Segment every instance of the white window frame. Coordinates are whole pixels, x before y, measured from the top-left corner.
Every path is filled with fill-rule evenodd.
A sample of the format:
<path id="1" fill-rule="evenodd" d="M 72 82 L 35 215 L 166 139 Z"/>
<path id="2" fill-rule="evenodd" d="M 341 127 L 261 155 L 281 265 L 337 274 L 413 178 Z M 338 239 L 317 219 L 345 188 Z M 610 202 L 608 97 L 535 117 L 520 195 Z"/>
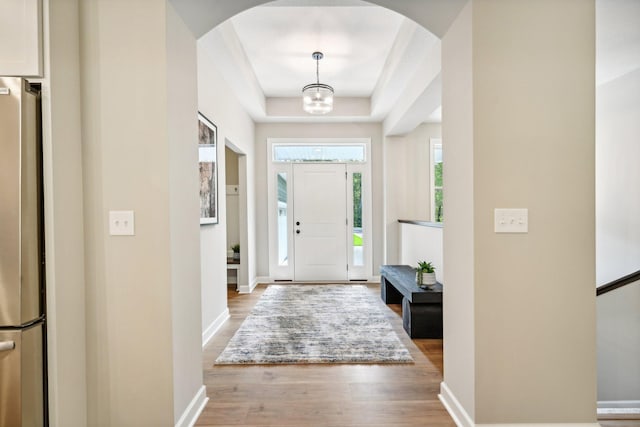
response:
<path id="1" fill-rule="evenodd" d="M 273 163 L 307 163 L 304 161 L 283 161 L 275 159 L 275 147 L 280 146 L 322 146 L 338 146 L 343 145 L 358 146 L 362 146 L 364 150 L 364 161 L 353 161 L 349 162 L 345 161 L 308 161 L 311 163 L 333 163 L 356 164 L 364 164 L 368 163 L 368 156 L 370 145 L 370 140 L 362 138 L 347 138 L 343 139 L 329 138 L 304 138 L 300 139 L 278 138 L 269 138 L 270 145 L 268 143 L 270 156 Z"/>
<path id="2" fill-rule="evenodd" d="M 293 163 L 278 163 L 269 161 L 272 167 L 268 167 L 268 200 L 269 242 L 270 277 L 274 280 L 292 280 L 294 271 L 293 234 L 293 210 L 292 212 L 293 200 L 292 182 L 293 176 Z M 278 173 L 287 173 L 287 265 L 279 265 L 279 250 L 278 215 L 279 209 L 278 205 L 277 182 Z"/>
<path id="3" fill-rule="evenodd" d="M 348 268 L 348 280 L 368 280 L 372 275 L 372 225 L 371 176 L 368 164 L 362 164 L 352 163 L 347 165 L 347 211 L 349 215 L 349 223 L 347 228 Z M 361 183 L 363 243 L 363 265 L 357 266 L 354 263 L 354 247 L 353 243 L 354 223 L 353 210 L 354 212 L 353 195 L 353 177 L 354 173 L 361 173 Z"/>
<path id="4" fill-rule="evenodd" d="M 443 187 L 436 187 L 435 182 L 434 176 L 435 172 L 435 150 L 438 148 L 442 150 L 442 138 L 430 138 L 430 176 L 429 180 L 430 182 L 430 216 L 432 222 L 436 222 L 435 199 L 435 193 L 437 189 L 443 190 Z"/>

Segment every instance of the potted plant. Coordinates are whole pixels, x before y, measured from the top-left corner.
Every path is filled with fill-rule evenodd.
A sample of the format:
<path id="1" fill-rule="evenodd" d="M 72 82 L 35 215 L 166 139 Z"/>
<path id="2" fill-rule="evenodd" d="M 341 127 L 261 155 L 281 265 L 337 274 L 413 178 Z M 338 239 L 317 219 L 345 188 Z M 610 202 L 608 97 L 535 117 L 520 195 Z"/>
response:
<path id="1" fill-rule="evenodd" d="M 233 259 L 235 260 L 239 260 L 240 258 L 240 245 L 238 244 L 236 244 L 231 247 L 231 248 L 233 251 Z"/>
<path id="2" fill-rule="evenodd" d="M 419 285 L 432 285 L 436 284 L 435 268 L 431 262 L 422 261 L 418 261 L 418 266 L 416 269 L 416 283 Z"/>

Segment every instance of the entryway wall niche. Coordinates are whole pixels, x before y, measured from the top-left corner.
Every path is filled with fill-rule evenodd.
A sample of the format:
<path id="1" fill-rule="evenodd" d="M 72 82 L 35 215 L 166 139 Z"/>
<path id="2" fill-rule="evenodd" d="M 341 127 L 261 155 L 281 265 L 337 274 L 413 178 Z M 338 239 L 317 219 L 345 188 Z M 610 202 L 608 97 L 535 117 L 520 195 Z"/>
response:
<path id="1" fill-rule="evenodd" d="M 247 159 L 245 154 L 236 146 L 228 140 L 225 140 L 225 176 L 226 186 L 218 191 L 224 191 L 226 204 L 226 240 L 227 256 L 233 245 L 240 245 L 240 264 L 227 264 L 227 283 L 236 283 L 237 290 L 241 292 L 250 292 L 248 268 L 248 216 L 246 182 L 247 184 Z"/>

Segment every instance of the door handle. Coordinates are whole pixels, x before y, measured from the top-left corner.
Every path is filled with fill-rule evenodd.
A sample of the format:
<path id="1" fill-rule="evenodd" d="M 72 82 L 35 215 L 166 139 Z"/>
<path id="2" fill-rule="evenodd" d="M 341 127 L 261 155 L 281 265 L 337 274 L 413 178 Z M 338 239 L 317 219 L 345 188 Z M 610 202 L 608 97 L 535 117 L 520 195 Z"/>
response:
<path id="1" fill-rule="evenodd" d="M 0 352 L 6 351 L 10 351 L 15 349 L 15 342 L 13 341 L 4 341 L 0 342 Z"/>
<path id="2" fill-rule="evenodd" d="M 296 234 L 300 234 L 300 230 L 298 230 L 300 229 L 296 230 Z"/>

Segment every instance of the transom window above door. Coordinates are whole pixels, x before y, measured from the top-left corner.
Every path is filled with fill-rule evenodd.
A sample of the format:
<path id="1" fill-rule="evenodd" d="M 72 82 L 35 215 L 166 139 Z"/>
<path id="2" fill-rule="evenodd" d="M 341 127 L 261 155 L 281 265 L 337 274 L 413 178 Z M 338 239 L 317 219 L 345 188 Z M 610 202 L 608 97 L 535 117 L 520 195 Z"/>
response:
<path id="1" fill-rule="evenodd" d="M 349 144 L 327 143 L 325 144 L 273 144 L 273 157 L 272 158 L 274 162 L 327 162 L 350 163 L 362 163 L 366 162 L 366 144 Z"/>

